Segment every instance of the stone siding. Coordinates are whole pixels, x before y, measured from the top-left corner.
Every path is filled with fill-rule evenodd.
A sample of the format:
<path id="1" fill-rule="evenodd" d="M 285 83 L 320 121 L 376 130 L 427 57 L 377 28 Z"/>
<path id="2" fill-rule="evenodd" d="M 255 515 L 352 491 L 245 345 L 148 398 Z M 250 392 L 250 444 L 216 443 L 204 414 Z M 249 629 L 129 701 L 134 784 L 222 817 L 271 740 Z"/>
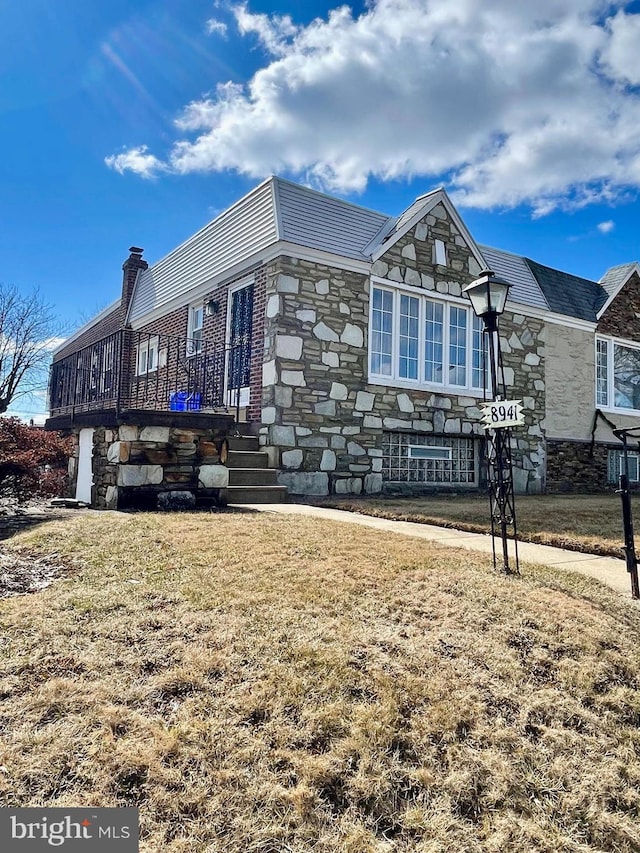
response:
<path id="1" fill-rule="evenodd" d="M 615 485 L 608 483 L 608 450 L 614 445 L 596 444 L 592 447 L 591 442 L 572 441 L 568 440 L 560 441 L 549 440 L 546 445 L 548 450 L 546 488 L 547 493 L 594 493 L 615 490 Z"/>
<path id="2" fill-rule="evenodd" d="M 482 436 L 478 394 L 391 387 L 368 382 L 368 336 L 370 281 L 367 275 L 282 256 L 270 265 L 267 274 L 266 315 L 261 444 L 270 452 L 272 466 L 280 469 L 279 480 L 294 494 L 314 495 L 376 493 L 383 489 L 382 432 L 405 431 L 455 437 Z M 544 328 L 541 320 L 507 312 L 502 319 L 505 375 L 510 394 L 523 400 L 526 426 L 513 431 L 515 482 L 518 492 L 541 492 L 544 476 Z M 402 282 L 420 291 L 460 297 L 462 289 L 481 269 L 441 204 L 373 265 L 373 273 L 389 283 Z M 434 239 L 442 239 L 447 245 L 448 267 L 433 264 Z"/>
<path id="3" fill-rule="evenodd" d="M 224 502 L 229 477 L 228 468 L 220 463 L 219 448 L 227 429 L 205 429 L 128 425 L 111 428 L 95 427 L 93 435 L 93 469 L 92 506 L 101 509 L 113 509 L 141 505 L 155 508 L 159 493 L 170 491 L 188 491 L 193 493 L 198 501 Z M 74 495 L 76 487 L 79 431 L 73 432 L 74 450 L 69 466 L 69 494 Z"/>
<path id="4" fill-rule="evenodd" d="M 597 325 L 597 332 L 601 334 L 616 336 L 624 339 L 640 341 L 640 277 L 635 272 L 626 284 L 610 304 Z"/>

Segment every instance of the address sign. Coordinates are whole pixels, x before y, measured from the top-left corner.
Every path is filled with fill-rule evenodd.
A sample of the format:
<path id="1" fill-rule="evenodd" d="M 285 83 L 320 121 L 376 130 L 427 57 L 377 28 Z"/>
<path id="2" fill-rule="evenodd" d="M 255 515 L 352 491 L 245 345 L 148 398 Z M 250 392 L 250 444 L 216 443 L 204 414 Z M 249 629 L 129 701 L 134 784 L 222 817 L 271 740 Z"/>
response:
<path id="1" fill-rule="evenodd" d="M 484 429 L 497 429 L 523 425 L 524 419 L 521 400 L 506 400 L 504 401 L 496 401 L 479 404 L 483 411 L 482 420 Z"/>

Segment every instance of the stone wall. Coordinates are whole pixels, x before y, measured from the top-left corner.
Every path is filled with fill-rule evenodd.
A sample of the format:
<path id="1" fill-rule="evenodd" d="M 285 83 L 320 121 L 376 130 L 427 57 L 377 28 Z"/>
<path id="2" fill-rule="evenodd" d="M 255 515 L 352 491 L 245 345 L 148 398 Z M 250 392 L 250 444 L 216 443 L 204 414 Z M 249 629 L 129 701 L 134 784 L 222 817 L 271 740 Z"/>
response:
<path id="1" fill-rule="evenodd" d="M 598 323 L 597 332 L 601 334 L 616 336 L 629 340 L 640 340 L 640 278 L 637 273 L 634 273 L 606 310 Z"/>
<path id="2" fill-rule="evenodd" d="M 219 447 L 226 436 L 226 428 L 206 429 L 146 426 L 128 424 L 113 428 L 95 427 L 93 435 L 93 470 L 92 507 L 104 509 L 113 509 L 134 506 L 156 507 L 158 495 L 163 492 L 186 491 L 194 494 L 198 502 L 224 503 L 229 479 L 228 468 L 220 463 Z M 69 494 L 75 494 L 79 431 L 73 433 L 74 451 L 69 467 Z"/>
<path id="3" fill-rule="evenodd" d="M 547 441 L 547 472 L 546 489 L 548 493 L 593 492 L 614 491 L 615 485 L 607 483 L 608 471 L 608 451 L 611 445 L 599 444 L 592 445 L 590 441 L 551 440 Z"/>
<path id="4" fill-rule="evenodd" d="M 279 479 L 292 493 L 308 495 L 378 493 L 383 488 L 382 437 L 384 431 L 404 431 L 455 437 L 481 436 L 479 396 L 368 383 L 368 339 L 370 276 L 283 256 L 270 265 L 267 272 L 265 342 L 261 443 L 270 453 L 272 465 L 280 470 Z M 515 486 L 519 492 L 540 492 L 544 483 L 544 330 L 542 321 L 507 312 L 502 319 L 505 374 L 510 396 L 523 399 L 526 426 L 514 431 Z M 479 273 L 478 263 L 442 204 L 437 207 L 373 265 L 372 274 L 390 284 L 401 282 L 421 291 L 460 297 L 462 288 Z M 446 242 L 448 266 L 433 264 L 435 238 Z"/>

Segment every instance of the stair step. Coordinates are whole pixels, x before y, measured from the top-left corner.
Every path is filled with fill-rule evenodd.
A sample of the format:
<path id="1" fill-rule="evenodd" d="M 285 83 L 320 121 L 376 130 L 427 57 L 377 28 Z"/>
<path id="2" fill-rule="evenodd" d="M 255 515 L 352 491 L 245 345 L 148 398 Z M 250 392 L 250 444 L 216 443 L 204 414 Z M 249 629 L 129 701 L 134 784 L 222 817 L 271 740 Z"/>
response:
<path id="1" fill-rule="evenodd" d="M 266 468 L 261 469 L 249 468 L 235 468 L 231 467 L 229 470 L 229 486 L 274 486 L 278 485 L 277 478 L 277 470 Z"/>
<path id="2" fill-rule="evenodd" d="M 287 501 L 287 488 L 283 486 L 230 486 L 226 488 L 227 496 L 227 501 L 230 504 L 273 503 L 283 503 Z"/>
<path id="3" fill-rule="evenodd" d="M 230 436 L 228 438 L 229 447 L 230 451 L 259 452 L 260 448 L 259 441 L 257 436 L 244 435 L 244 436 Z"/>
<path id="4" fill-rule="evenodd" d="M 267 453 L 263 451 L 248 451 L 230 450 L 226 463 L 229 468 L 248 468 L 255 469 L 268 468 L 269 458 Z"/>

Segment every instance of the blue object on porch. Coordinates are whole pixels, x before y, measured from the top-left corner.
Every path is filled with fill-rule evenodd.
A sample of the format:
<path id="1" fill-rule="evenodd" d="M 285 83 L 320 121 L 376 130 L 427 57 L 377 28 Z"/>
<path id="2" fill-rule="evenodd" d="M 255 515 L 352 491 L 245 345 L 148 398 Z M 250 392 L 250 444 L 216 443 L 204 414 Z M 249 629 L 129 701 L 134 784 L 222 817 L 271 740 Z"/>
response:
<path id="1" fill-rule="evenodd" d="M 187 400 L 189 396 L 186 391 L 178 391 L 180 392 L 175 392 L 170 395 L 170 411 L 185 411 L 187 407 Z"/>

